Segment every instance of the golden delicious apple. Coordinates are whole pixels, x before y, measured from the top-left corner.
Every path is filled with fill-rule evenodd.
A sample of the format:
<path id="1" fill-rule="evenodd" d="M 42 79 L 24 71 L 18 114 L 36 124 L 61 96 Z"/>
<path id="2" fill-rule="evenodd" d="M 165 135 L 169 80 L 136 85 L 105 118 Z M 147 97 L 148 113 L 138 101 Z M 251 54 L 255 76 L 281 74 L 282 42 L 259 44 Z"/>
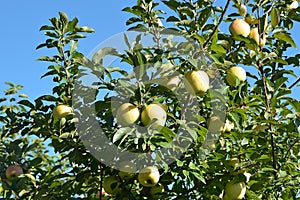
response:
<path id="1" fill-rule="evenodd" d="M 11 165 L 13 166 L 9 166 L 6 170 L 6 179 L 7 177 L 8 181 L 12 181 L 17 179 L 19 175 L 23 174 L 23 170 L 22 167 L 21 167 L 18 165 Z"/>
<path id="2" fill-rule="evenodd" d="M 136 169 L 135 165 L 131 162 L 127 161 L 124 161 L 120 163 L 120 169 L 119 176 L 123 179 L 129 179 L 133 177 L 134 177 L 136 170 Z"/>
<path id="3" fill-rule="evenodd" d="M 258 45 L 262 47 L 265 45 L 266 41 L 266 37 L 264 34 L 264 36 L 260 38 L 258 31 L 258 28 L 255 28 L 251 30 L 249 36 L 251 38 L 255 40 L 257 44 Z M 253 50 L 255 49 L 254 47 L 256 46 L 249 44 L 245 45 L 250 49 Z"/>
<path id="4" fill-rule="evenodd" d="M 209 88 L 209 78 L 206 72 L 199 70 L 192 70 L 185 74 L 185 76 L 184 83 L 187 90 L 187 91 L 193 95 L 198 95 L 206 92 Z"/>
<path id="5" fill-rule="evenodd" d="M 229 132 L 234 128 L 234 124 L 228 120 L 226 118 L 225 124 L 223 128 L 223 132 Z"/>
<path id="6" fill-rule="evenodd" d="M 60 119 L 69 115 L 73 113 L 73 109 L 68 105 L 64 104 L 60 104 L 56 106 L 53 110 L 53 117 L 56 119 Z"/>
<path id="7" fill-rule="evenodd" d="M 175 91 L 178 87 L 181 81 L 180 77 L 179 76 L 175 76 L 173 77 L 172 77 L 168 79 L 166 78 L 165 82 L 163 83 L 163 87 L 164 86 L 171 90 L 171 91 Z"/>
<path id="8" fill-rule="evenodd" d="M 117 120 L 118 123 L 123 126 L 128 126 L 134 124 L 138 119 L 140 115 L 140 112 L 138 108 L 134 105 L 130 103 L 124 103 L 118 108 L 116 116 Z"/>
<path id="9" fill-rule="evenodd" d="M 163 194 L 165 190 L 164 191 L 164 186 L 162 184 L 158 184 L 156 185 L 152 187 L 151 186 L 150 193 L 151 197 L 154 199 L 159 199 L 159 198 L 162 192 Z"/>
<path id="10" fill-rule="evenodd" d="M 241 67 L 231 67 L 228 71 L 227 69 L 226 79 L 229 85 L 233 86 L 237 86 L 238 82 L 237 80 L 239 80 L 239 82 L 244 82 L 246 79 L 246 71 Z"/>
<path id="11" fill-rule="evenodd" d="M 119 180 L 116 176 L 111 176 L 104 178 L 103 183 L 103 187 L 106 193 L 113 195 L 117 194 L 120 190 L 120 186 L 121 184 Z"/>
<path id="12" fill-rule="evenodd" d="M 223 130 L 224 122 L 217 116 L 213 116 L 209 118 L 208 121 L 208 130 L 213 133 L 221 132 Z"/>
<path id="13" fill-rule="evenodd" d="M 158 128 L 165 125 L 167 117 L 167 114 L 165 110 L 160 103 L 153 103 L 149 105 L 142 111 L 141 118 L 142 123 L 146 126 L 150 124 L 152 121 L 152 124 L 151 124 L 153 128 Z"/>
<path id="14" fill-rule="evenodd" d="M 235 20 L 230 24 L 229 29 L 232 35 L 234 36 L 241 35 L 245 37 L 247 37 L 250 33 L 250 27 L 248 23 L 241 19 L 237 19 Z"/>
<path id="15" fill-rule="evenodd" d="M 230 199 L 233 200 L 243 199 L 246 193 L 246 184 L 244 182 L 240 182 L 236 183 L 234 181 L 230 181 L 230 182 L 226 184 L 225 189 L 225 195 L 228 200 Z"/>
<path id="16" fill-rule="evenodd" d="M 139 183 L 146 187 L 152 187 L 156 185 L 159 181 L 160 177 L 160 174 L 157 168 L 158 167 L 153 166 L 149 166 L 147 167 L 142 169 L 139 174 L 138 177 Z"/>

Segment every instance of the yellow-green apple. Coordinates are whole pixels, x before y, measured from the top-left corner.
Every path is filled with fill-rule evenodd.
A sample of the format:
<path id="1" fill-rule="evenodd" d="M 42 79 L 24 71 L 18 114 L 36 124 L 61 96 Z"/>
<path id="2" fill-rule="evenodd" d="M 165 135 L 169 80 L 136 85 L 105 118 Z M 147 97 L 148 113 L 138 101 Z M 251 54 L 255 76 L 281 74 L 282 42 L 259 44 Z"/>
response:
<path id="1" fill-rule="evenodd" d="M 21 166 L 17 165 L 13 165 L 9 166 L 6 170 L 6 174 L 5 172 L 7 180 L 10 181 L 16 180 L 18 177 L 19 176 L 22 174 L 23 174 L 23 170 Z"/>
<path id="2" fill-rule="evenodd" d="M 118 123 L 123 126 L 128 126 L 134 124 L 138 119 L 140 115 L 140 112 L 138 108 L 134 105 L 130 103 L 124 103 L 118 108 L 116 116 L 117 120 Z"/>
<path id="3" fill-rule="evenodd" d="M 103 187 L 106 193 L 113 195 L 117 194 L 120 190 L 120 187 L 121 183 L 119 179 L 117 178 L 119 177 L 113 176 L 108 176 L 110 177 L 106 177 L 103 181 Z"/>
<path id="4" fill-rule="evenodd" d="M 178 87 L 181 82 L 181 80 L 179 76 L 171 76 L 173 77 L 166 75 L 162 75 L 162 77 L 152 80 L 149 81 L 149 83 L 156 83 L 169 89 L 172 91 L 175 91 Z"/>
<path id="5" fill-rule="evenodd" d="M 217 116 L 213 116 L 209 118 L 208 121 L 208 130 L 213 133 L 221 132 L 223 130 L 224 122 Z"/>
<path id="6" fill-rule="evenodd" d="M 225 124 L 223 128 L 223 132 L 229 132 L 234 128 L 234 124 L 227 119 L 226 118 Z"/>
<path id="7" fill-rule="evenodd" d="M 241 35 L 245 37 L 247 37 L 250 33 L 250 25 L 248 23 L 241 19 L 237 19 L 235 20 L 230 24 L 229 29 L 232 35 L 234 36 Z"/>
<path id="8" fill-rule="evenodd" d="M 120 163 L 119 176 L 123 179 L 129 179 L 133 177 L 134 177 L 136 170 L 136 169 L 135 165 L 131 162 L 127 161 L 124 161 Z"/>
<path id="9" fill-rule="evenodd" d="M 160 177 L 160 174 L 158 168 L 154 166 L 148 166 L 144 168 L 139 172 L 138 178 L 139 182 L 139 183 L 146 187 L 152 187 L 156 185 L 159 181 Z"/>
<path id="10" fill-rule="evenodd" d="M 158 84 L 162 84 L 161 85 L 166 87 L 172 91 L 175 91 L 178 87 L 181 81 L 180 77 L 179 76 L 176 76 L 172 77 L 163 77 L 161 83 Z"/>
<path id="11" fill-rule="evenodd" d="M 191 71 L 190 71 L 185 74 L 184 83 L 187 90 L 187 91 L 193 95 L 197 95 L 205 93 L 209 88 L 209 77 L 206 72 L 199 70 L 193 70 Z"/>
<path id="12" fill-rule="evenodd" d="M 60 119 L 69 115 L 73 113 L 73 109 L 68 105 L 64 104 L 60 104 L 56 106 L 53 110 L 53 117 L 56 119 Z"/>
<path id="13" fill-rule="evenodd" d="M 237 67 L 232 67 L 228 70 L 227 71 L 226 75 L 226 79 L 229 85 L 233 86 L 237 86 L 239 82 L 240 82 L 240 83 L 245 81 L 246 79 L 246 71 L 241 67 L 235 66 Z"/>
<path id="14" fill-rule="evenodd" d="M 146 126 L 150 124 L 151 124 L 152 128 L 158 128 L 165 125 L 167 117 L 167 114 L 165 110 L 161 104 L 157 103 L 153 103 L 149 105 L 145 107 L 146 108 L 142 111 L 141 118 L 142 123 Z"/>
<path id="15" fill-rule="evenodd" d="M 254 39 L 257 45 L 263 47 L 265 45 L 266 41 L 266 37 L 264 34 L 261 38 L 258 32 L 258 28 L 255 28 L 251 30 L 249 36 L 250 38 Z M 256 46 L 249 44 L 245 45 L 250 49 L 253 50 L 255 49 L 254 47 Z"/>
<path id="16" fill-rule="evenodd" d="M 291 10 L 292 9 L 297 9 L 299 5 L 298 6 L 298 1 L 294 0 L 296 1 L 294 1 L 290 4 L 287 5 L 287 9 Z"/>
<path id="17" fill-rule="evenodd" d="M 230 182 L 226 184 L 225 189 L 225 194 L 224 199 L 233 200 L 243 199 L 245 195 L 246 191 L 246 184 L 243 182 L 238 182 L 230 181 Z"/>
<path id="18" fill-rule="evenodd" d="M 238 13 L 243 17 L 245 17 L 247 13 L 247 9 L 246 5 L 242 4 L 241 4 L 239 5 L 238 6 Z"/>
<path id="19" fill-rule="evenodd" d="M 164 194 L 165 189 L 164 191 L 164 187 L 163 185 L 159 183 L 160 184 L 154 185 L 156 186 L 151 187 L 150 192 L 151 197 L 154 199 L 160 199 L 160 196 L 163 192 Z"/>

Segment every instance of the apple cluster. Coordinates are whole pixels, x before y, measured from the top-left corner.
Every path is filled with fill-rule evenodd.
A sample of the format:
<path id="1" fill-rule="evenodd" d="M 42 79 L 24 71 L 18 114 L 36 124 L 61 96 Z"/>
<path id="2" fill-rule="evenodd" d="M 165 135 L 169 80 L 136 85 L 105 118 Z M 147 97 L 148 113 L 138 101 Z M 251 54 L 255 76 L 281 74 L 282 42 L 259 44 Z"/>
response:
<path id="1" fill-rule="evenodd" d="M 104 191 L 101 193 L 105 200 L 106 197 L 110 195 L 114 196 L 121 192 L 121 188 L 122 180 L 126 181 L 127 180 L 135 177 L 135 173 L 136 169 L 135 165 L 131 162 L 127 161 L 125 161 L 120 164 L 120 170 L 118 176 L 117 175 L 111 176 L 104 178 L 103 183 L 103 187 Z M 156 199 L 157 195 L 163 193 L 164 191 L 164 186 L 161 184 L 159 184 L 160 176 L 159 169 L 155 166 L 148 166 L 142 169 L 141 169 L 138 175 L 138 182 L 144 187 L 149 188 L 149 192 L 150 196 L 154 199 Z M 98 196 L 100 195 L 99 193 Z"/>

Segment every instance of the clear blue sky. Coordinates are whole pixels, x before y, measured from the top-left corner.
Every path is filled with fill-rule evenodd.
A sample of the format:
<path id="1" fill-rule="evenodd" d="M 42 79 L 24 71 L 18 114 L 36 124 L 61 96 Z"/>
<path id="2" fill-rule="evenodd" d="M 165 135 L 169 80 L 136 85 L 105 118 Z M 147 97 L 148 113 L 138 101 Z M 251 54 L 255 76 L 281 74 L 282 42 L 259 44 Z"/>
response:
<path id="1" fill-rule="evenodd" d="M 3 97 L 3 90 L 6 89 L 5 81 L 16 83 L 24 86 L 23 93 L 29 95 L 32 100 L 41 95 L 51 93 L 53 85 L 51 78 L 39 79 L 47 70 L 48 63 L 42 62 L 36 60 L 39 56 L 53 54 L 47 49 L 35 50 L 36 46 L 44 41 L 47 38 L 38 30 L 42 25 L 49 24 L 48 19 L 52 17 L 57 16 L 59 11 L 67 13 L 70 19 L 76 16 L 79 20 L 79 25 L 86 25 L 93 28 L 97 31 L 92 34 L 88 34 L 87 38 L 82 40 L 79 44 L 79 51 L 86 55 L 98 44 L 113 35 L 126 30 L 125 22 L 131 15 L 121 11 L 123 7 L 134 5 L 137 0 L 87 0 L 83 1 L 75 0 L 70 1 L 46 0 L 31 0 L 27 1 L 15 0 L 1 1 L 0 14 L 0 22 L 1 26 L 0 37 L 0 57 L 1 61 L 0 92 L 0 97 Z M 298 22 L 292 33 L 297 43 L 300 48 L 300 36 L 295 32 L 300 30 L 300 26 Z M 299 48 L 290 52 L 294 54 L 299 52 Z M 296 96 L 300 98 L 300 91 Z M 228 30 L 221 30 L 227 33 Z M 298 74 L 300 75 L 299 69 Z"/>

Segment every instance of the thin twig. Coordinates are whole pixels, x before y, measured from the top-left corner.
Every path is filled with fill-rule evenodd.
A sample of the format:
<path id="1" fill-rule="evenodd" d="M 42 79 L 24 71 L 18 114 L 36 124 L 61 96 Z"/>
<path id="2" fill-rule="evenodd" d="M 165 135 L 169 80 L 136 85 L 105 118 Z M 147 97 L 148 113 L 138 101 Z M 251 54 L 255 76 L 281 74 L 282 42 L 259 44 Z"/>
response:
<path id="1" fill-rule="evenodd" d="M 296 139 L 289 147 L 284 157 L 285 160 L 288 156 L 290 152 L 290 151 L 299 141 Z"/>
<path id="2" fill-rule="evenodd" d="M 203 45 L 203 49 L 204 48 L 208 45 L 209 41 L 213 38 L 214 34 L 216 33 L 218 28 L 222 22 L 226 12 L 227 12 L 228 8 L 229 8 L 230 2 L 232 0 L 227 0 L 227 2 L 225 6 L 225 8 L 222 13 L 220 17 L 219 21 L 215 28 L 208 39 L 207 40 Z"/>
<path id="3" fill-rule="evenodd" d="M 291 89 L 295 86 L 300 82 L 300 78 L 298 78 L 290 87 L 289 85 L 289 89 Z"/>

